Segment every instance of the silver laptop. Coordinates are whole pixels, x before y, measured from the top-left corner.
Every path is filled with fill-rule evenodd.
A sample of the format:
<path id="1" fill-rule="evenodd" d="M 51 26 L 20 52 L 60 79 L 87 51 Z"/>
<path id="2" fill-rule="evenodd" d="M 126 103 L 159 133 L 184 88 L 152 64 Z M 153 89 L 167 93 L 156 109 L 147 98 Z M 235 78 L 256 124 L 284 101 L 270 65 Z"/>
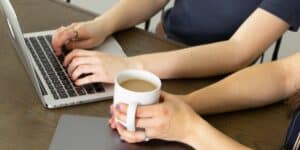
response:
<path id="1" fill-rule="evenodd" d="M 64 55 L 58 56 L 54 55 L 51 43 L 53 31 L 47 31 L 23 34 L 22 32 L 14 10 L 9 0 L 0 0 L 0 7 L 5 18 L 11 38 L 16 50 L 30 77 L 38 93 L 43 104 L 47 108 L 55 108 L 79 104 L 98 101 L 111 98 L 113 94 L 113 85 L 98 83 L 89 84 L 82 86 L 75 86 L 67 74 L 66 69 L 62 66 L 62 62 L 64 59 Z M 121 56 L 127 57 L 126 56 L 119 44 L 111 36 L 99 47 L 106 52 Z"/>

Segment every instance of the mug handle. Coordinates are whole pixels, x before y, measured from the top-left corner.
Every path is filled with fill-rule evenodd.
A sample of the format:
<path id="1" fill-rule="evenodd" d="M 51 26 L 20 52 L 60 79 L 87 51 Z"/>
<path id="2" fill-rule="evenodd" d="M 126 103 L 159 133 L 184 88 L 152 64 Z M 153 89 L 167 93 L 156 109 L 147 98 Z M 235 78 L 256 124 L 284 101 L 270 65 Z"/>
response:
<path id="1" fill-rule="evenodd" d="M 135 117 L 136 113 L 137 103 L 130 103 L 132 104 L 128 104 L 127 116 L 126 121 L 126 127 L 128 131 L 135 131 Z"/>

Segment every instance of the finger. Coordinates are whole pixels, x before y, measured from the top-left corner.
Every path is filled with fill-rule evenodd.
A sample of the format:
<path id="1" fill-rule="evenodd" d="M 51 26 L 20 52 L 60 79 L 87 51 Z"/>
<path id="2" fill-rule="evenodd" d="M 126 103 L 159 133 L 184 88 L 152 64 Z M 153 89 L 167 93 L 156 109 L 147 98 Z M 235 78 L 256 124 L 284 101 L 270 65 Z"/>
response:
<path id="1" fill-rule="evenodd" d="M 143 129 L 147 128 L 151 128 L 155 127 L 156 122 L 154 118 L 137 118 L 135 119 L 136 121 L 136 127 L 139 128 L 145 128 Z"/>
<path id="2" fill-rule="evenodd" d="M 113 111 L 113 112 L 115 119 L 120 120 L 118 121 L 126 122 L 126 117 L 127 119 L 126 114 L 127 113 L 123 113 L 119 111 L 119 110 L 114 108 Z"/>
<path id="3" fill-rule="evenodd" d="M 91 60 L 90 57 L 76 57 L 74 58 L 73 58 L 71 62 L 68 66 L 67 70 L 69 75 L 72 75 L 76 68 L 81 65 L 89 65 L 91 64 Z"/>
<path id="4" fill-rule="evenodd" d="M 82 75 L 87 74 L 91 74 L 91 72 L 93 76 L 93 72 L 94 73 L 96 69 L 95 70 L 95 66 L 91 65 L 80 65 L 78 66 L 77 66 L 71 75 L 71 79 L 74 81 L 75 81 Z M 87 75 L 89 76 L 83 77 L 84 78 L 88 77 L 91 75 Z M 93 81 L 97 79 L 95 79 L 91 78 L 93 79 Z"/>
<path id="5" fill-rule="evenodd" d="M 123 122 L 126 122 L 127 116 L 126 116 L 127 110 L 127 105 L 125 104 L 117 104 L 117 106 L 113 108 L 111 109 L 113 109 L 113 113 L 116 119 L 118 119 Z M 155 126 L 156 121 L 154 121 L 154 118 L 150 118 L 146 117 L 147 118 L 136 118 L 135 121 L 136 119 L 135 123 L 136 127 L 142 128 L 146 128 Z M 123 112 L 119 111 L 122 109 L 126 110 L 126 111 L 121 111 Z"/>
<path id="6" fill-rule="evenodd" d="M 116 127 L 114 117 L 112 117 L 108 120 L 108 124 L 112 129 L 116 129 Z"/>
<path id="7" fill-rule="evenodd" d="M 75 30 L 73 28 L 67 27 L 66 29 L 59 33 L 58 38 L 60 38 L 63 43 L 61 44 L 63 45 L 67 44 L 69 42 L 73 39 L 74 39 L 74 37 L 78 36 L 77 30 L 75 33 Z"/>
<path id="8" fill-rule="evenodd" d="M 73 31 L 75 30 L 68 28 L 66 28 L 60 32 L 57 33 L 56 36 L 53 40 L 53 48 L 57 50 L 60 50 L 61 52 L 61 47 L 70 40 L 76 36 L 76 32 Z"/>
<path id="9" fill-rule="evenodd" d="M 122 125 L 118 124 L 117 125 L 117 130 L 121 137 L 121 139 L 125 140 L 126 142 L 131 143 L 143 142 L 145 137 L 145 133 L 142 131 L 127 131 Z"/>
<path id="10" fill-rule="evenodd" d="M 87 76 L 76 80 L 75 83 L 78 87 L 79 86 L 91 83 L 100 82 L 99 78 L 94 74 L 90 75 Z"/>
<path id="11" fill-rule="evenodd" d="M 112 109 L 117 110 L 121 113 L 127 114 L 125 113 L 127 113 L 128 105 L 124 103 L 120 103 L 116 105 L 114 105 L 116 106 Z"/>
<path id="12" fill-rule="evenodd" d="M 62 27 L 58 28 L 54 33 L 52 37 L 52 43 L 51 43 L 55 53 L 60 55 L 62 50 L 61 51 L 61 47 L 59 46 L 55 46 L 57 45 L 56 40 L 57 42 L 58 33 L 59 35 L 61 31 L 62 32 L 65 28 L 63 25 Z"/>
<path id="13" fill-rule="evenodd" d="M 77 49 L 72 51 L 65 57 L 63 64 L 64 66 L 68 66 L 75 57 L 91 56 L 91 52 L 89 51 Z"/>
<path id="14" fill-rule="evenodd" d="M 117 128 L 116 127 L 115 122 L 116 124 L 115 119 L 113 112 L 113 107 L 115 106 L 111 105 L 110 106 L 110 113 L 112 117 L 110 119 L 110 127 L 113 129 Z"/>
<path id="15" fill-rule="evenodd" d="M 148 117 L 154 117 L 156 115 L 156 111 L 158 108 L 156 107 L 160 107 L 161 104 L 154 104 L 152 105 L 142 106 L 138 106 L 136 112 L 136 116 L 139 117 L 143 118 Z M 119 104 L 120 113 L 121 112 L 126 114 L 128 107 L 126 104 Z"/>
<path id="16" fill-rule="evenodd" d="M 114 117 L 112 117 L 111 126 L 112 129 L 116 129 L 116 121 Z"/>
<path id="17" fill-rule="evenodd" d="M 84 49 L 88 48 L 92 48 L 96 45 L 92 45 L 94 44 L 94 41 L 91 39 L 86 40 L 72 41 L 69 43 L 68 43 L 67 47 L 70 49 L 75 49 L 79 48 Z"/>
<path id="18" fill-rule="evenodd" d="M 108 122 L 109 127 L 112 123 L 112 119 L 111 117 L 108 121 Z"/>

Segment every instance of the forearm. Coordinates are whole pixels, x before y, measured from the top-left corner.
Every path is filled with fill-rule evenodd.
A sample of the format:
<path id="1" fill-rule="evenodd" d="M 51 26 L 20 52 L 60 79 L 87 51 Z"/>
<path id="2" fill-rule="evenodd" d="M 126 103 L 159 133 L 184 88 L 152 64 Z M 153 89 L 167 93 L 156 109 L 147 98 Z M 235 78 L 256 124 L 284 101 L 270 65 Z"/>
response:
<path id="1" fill-rule="evenodd" d="M 141 63 L 144 69 L 153 72 L 162 78 L 171 78 L 194 77 L 203 77 L 232 72 L 244 66 L 247 66 L 248 62 L 252 62 L 251 58 L 244 59 L 239 51 L 243 51 L 237 47 L 234 41 L 226 41 L 205 45 L 192 47 L 184 49 L 167 52 L 162 53 L 150 54 L 142 55 L 130 58 L 131 59 Z"/>
<path id="2" fill-rule="evenodd" d="M 251 149 L 244 146 L 222 133 L 212 126 L 207 122 L 201 118 L 197 118 L 193 123 L 192 127 L 191 128 L 191 132 L 187 133 L 189 134 L 186 138 L 181 141 L 184 143 L 186 143 L 196 149 L 212 149 L 233 150 L 246 150 Z"/>
<path id="3" fill-rule="evenodd" d="M 288 24 L 272 14 L 261 9 L 257 9 L 241 26 L 229 40 L 205 45 L 197 46 L 177 51 L 165 53 L 141 56 L 135 58 L 142 62 L 146 69 L 151 71 L 163 78 L 193 77 L 201 77 L 224 74 L 236 71 L 251 64 L 266 48 L 288 29 Z"/>
<path id="4" fill-rule="evenodd" d="M 107 29 L 110 33 L 111 34 L 117 31 L 131 27 L 146 20 L 152 16 L 160 10 L 168 1 L 169 0 L 120 0 L 118 3 L 109 10 L 102 15 L 96 18 L 95 20 L 97 23 L 104 24 Z"/>
<path id="5" fill-rule="evenodd" d="M 185 98 L 186 102 L 197 112 L 203 114 L 207 114 L 223 112 L 238 110 L 248 108 L 261 106 L 269 104 L 285 98 L 295 91 L 294 87 L 290 83 L 289 72 L 286 66 L 288 66 L 281 62 L 274 63 L 266 64 L 254 66 L 240 71 L 217 83 L 189 94 Z"/>

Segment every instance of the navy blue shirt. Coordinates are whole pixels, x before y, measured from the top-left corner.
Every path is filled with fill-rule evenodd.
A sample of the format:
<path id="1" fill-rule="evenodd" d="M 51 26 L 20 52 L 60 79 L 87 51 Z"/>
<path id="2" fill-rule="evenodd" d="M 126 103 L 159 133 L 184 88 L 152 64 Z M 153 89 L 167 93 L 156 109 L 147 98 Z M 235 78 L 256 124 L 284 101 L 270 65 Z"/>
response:
<path id="1" fill-rule="evenodd" d="M 300 0 L 224 0 L 176 0 L 174 7 L 165 12 L 163 20 L 163 26 L 168 38 L 190 45 L 195 45 L 219 41 L 229 39 L 239 27 L 250 15 L 253 11 L 259 7 L 277 16 L 289 24 L 291 29 L 295 31 L 298 29 L 300 22 Z"/>

